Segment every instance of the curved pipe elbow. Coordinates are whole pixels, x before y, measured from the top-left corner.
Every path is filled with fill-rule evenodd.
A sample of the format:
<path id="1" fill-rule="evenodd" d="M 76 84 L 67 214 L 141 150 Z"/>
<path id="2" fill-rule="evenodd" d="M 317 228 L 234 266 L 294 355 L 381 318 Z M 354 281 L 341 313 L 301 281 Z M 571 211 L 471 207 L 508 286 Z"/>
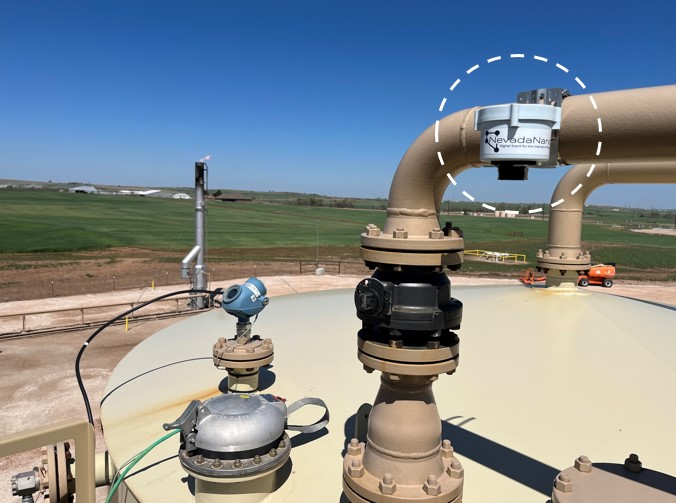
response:
<path id="1" fill-rule="evenodd" d="M 408 149 L 401 161 L 393 178 L 388 201 L 387 218 L 381 238 L 378 230 L 374 231 L 375 239 L 368 232 L 362 235 L 362 256 L 365 260 L 377 262 L 381 255 L 367 250 L 396 250 L 398 263 L 407 264 L 404 254 L 408 252 L 416 253 L 428 249 L 428 239 L 438 235 L 440 226 L 438 217 L 444 193 L 450 181 L 447 175 L 454 176 L 469 168 L 486 166 L 480 159 L 481 134 L 473 129 L 476 107 L 456 112 L 447 116 L 425 130 Z M 559 136 L 559 159 L 561 164 L 625 161 L 648 162 L 676 159 L 676 119 L 676 85 L 666 86 L 568 97 L 562 104 L 561 130 Z M 464 245 L 460 240 L 452 244 L 458 252 Z M 441 250 L 444 245 L 433 245 L 434 250 Z M 397 235 L 407 237 L 408 241 L 397 239 Z"/>
<path id="2" fill-rule="evenodd" d="M 393 178 L 388 199 L 387 220 L 383 232 L 390 233 L 403 226 L 411 235 L 425 236 L 432 229 L 439 226 L 438 215 L 444 193 L 450 181 L 446 173 L 454 176 L 469 168 L 482 166 L 479 156 L 480 134 L 474 130 L 474 113 L 478 106 L 456 112 L 447 116 L 424 131 L 409 148 L 401 160 Z"/>
<path id="3" fill-rule="evenodd" d="M 537 258 L 538 266 L 542 268 L 550 268 L 562 270 L 581 270 L 590 267 L 590 256 L 582 251 L 581 246 L 582 221 L 584 204 L 591 193 L 599 187 L 609 184 L 659 184 L 676 183 L 676 162 L 638 163 L 610 163 L 595 165 L 577 165 L 572 167 L 559 182 L 552 196 L 549 223 L 548 249 Z"/>
<path id="4" fill-rule="evenodd" d="M 201 247 L 197 244 L 184 258 L 181 263 L 181 273 L 183 278 L 190 278 L 190 264 L 195 261 L 197 257 L 201 250 Z"/>
<path id="5" fill-rule="evenodd" d="M 597 162 L 647 162 L 676 160 L 676 118 L 676 85 L 664 86 L 567 97 L 563 103 L 559 147 L 559 157 L 562 164 L 575 164 Z M 457 174 L 466 169 L 485 166 L 479 158 L 481 140 L 479 132 L 474 130 L 474 114 L 479 106 L 452 113 L 426 129 L 409 148 L 402 159 L 393 178 L 388 201 L 388 219 L 384 232 L 391 232 L 404 217 L 421 218 L 439 225 L 434 215 L 422 216 L 439 211 L 444 192 L 450 182 L 446 174 Z M 430 229 L 426 227 L 420 232 L 413 228 L 411 234 L 426 234 Z"/>

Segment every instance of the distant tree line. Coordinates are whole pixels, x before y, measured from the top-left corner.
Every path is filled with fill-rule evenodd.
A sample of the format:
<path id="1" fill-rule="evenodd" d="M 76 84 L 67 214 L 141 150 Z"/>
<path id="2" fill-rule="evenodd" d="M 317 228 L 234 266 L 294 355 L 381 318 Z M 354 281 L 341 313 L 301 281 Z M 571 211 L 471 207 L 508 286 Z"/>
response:
<path id="1" fill-rule="evenodd" d="M 297 197 L 294 204 L 301 206 L 308 206 L 323 207 L 327 206 L 341 208 L 354 208 L 354 204 L 353 200 L 349 198 L 335 199 L 329 199 L 318 197 Z"/>

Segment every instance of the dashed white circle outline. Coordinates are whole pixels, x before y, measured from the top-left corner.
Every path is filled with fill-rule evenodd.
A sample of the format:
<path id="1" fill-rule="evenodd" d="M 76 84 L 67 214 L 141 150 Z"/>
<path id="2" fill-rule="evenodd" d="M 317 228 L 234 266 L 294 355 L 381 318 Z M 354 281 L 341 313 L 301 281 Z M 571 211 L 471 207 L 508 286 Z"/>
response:
<path id="1" fill-rule="evenodd" d="M 525 53 L 513 53 L 509 55 L 510 59 L 526 59 Z M 436 120 L 435 125 L 435 143 L 439 143 L 439 126 L 440 120 Z M 464 72 L 469 75 L 480 68 L 480 64 L 475 64 Z M 494 56 L 485 60 L 489 64 L 502 60 L 502 56 Z M 567 74 L 571 71 L 568 68 L 557 62 L 555 67 Z M 585 91 L 586 87 L 584 83 L 577 75 L 573 78 L 579 86 Z M 537 55 L 533 55 L 533 59 L 541 62 L 548 63 L 549 59 L 545 57 Z M 466 191 L 462 189 L 462 195 L 466 197 L 470 201 L 474 202 L 476 198 Z M 461 78 L 457 78 L 449 88 L 453 92 L 461 82 Z M 595 155 L 600 157 L 602 146 L 602 141 L 598 141 Z M 592 94 L 588 96 L 594 110 L 599 110 Z M 447 102 L 447 98 L 443 97 L 438 110 L 442 112 Z M 601 117 L 597 117 L 598 131 L 601 134 L 603 130 Z M 483 208 L 493 211 L 497 211 L 496 208 L 486 203 L 482 203 Z M 543 211 L 543 207 L 528 210 L 529 214 L 539 213 Z M 596 164 L 592 164 L 586 175 L 589 179 L 595 168 Z M 447 173 L 447 177 L 454 186 L 457 186 L 457 181 L 452 177 L 450 173 Z M 550 204 L 552 208 L 564 203 L 564 198 Z M 441 166 L 445 165 L 442 154 L 439 150 L 437 153 L 439 160 Z M 583 184 L 579 183 L 571 192 L 572 195 L 579 191 Z M 505 210 L 505 213 L 518 215 L 520 211 L 514 210 Z"/>

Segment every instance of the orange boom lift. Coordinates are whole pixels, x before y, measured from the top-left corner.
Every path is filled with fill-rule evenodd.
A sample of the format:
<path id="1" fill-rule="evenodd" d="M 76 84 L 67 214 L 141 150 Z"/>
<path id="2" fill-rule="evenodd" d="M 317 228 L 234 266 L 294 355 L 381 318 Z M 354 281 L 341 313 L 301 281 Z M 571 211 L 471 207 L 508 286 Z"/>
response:
<path id="1" fill-rule="evenodd" d="M 609 288 L 613 285 L 613 278 L 616 272 L 615 263 L 610 263 L 606 264 L 600 264 L 592 266 L 591 268 L 578 275 L 578 285 L 582 287 L 586 287 L 590 285 L 598 285 Z"/>

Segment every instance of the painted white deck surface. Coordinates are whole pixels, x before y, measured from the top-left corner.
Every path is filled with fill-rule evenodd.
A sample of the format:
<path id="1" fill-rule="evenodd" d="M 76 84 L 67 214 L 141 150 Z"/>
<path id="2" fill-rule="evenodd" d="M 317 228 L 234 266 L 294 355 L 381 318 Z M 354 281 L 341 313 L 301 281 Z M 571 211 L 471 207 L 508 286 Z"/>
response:
<path id="1" fill-rule="evenodd" d="M 676 386 L 676 311 L 633 300 L 595 293 L 590 290 L 554 294 L 554 290 L 516 286 L 452 287 L 452 294 L 464 303 L 459 370 L 452 376 L 442 375 L 433 387 L 444 427 L 444 436 L 451 439 L 465 470 L 465 502 L 502 501 L 544 503 L 557 471 L 572 465 L 577 456 L 584 453 L 594 462 L 622 463 L 630 452 L 638 453 L 646 468 L 669 473 L 674 471 L 676 404 L 672 397 Z M 275 341 L 275 358 L 272 368 L 261 377 L 267 391 L 294 401 L 305 396 L 321 397 L 332 412 L 327 434 L 292 448 L 293 472 L 285 483 L 264 501 L 340 501 L 342 450 L 353 426 L 349 419 L 363 402 L 373 402 L 379 385 L 379 373 L 367 374 L 356 357 L 356 333 L 360 326 L 353 303 L 353 289 L 283 296 L 272 300 L 254 326 L 254 332 Z M 218 309 L 174 324 L 137 346 L 122 360 L 109 379 L 101 412 L 106 442 L 117 467 L 165 433 L 161 424 L 175 420 L 193 398 L 203 400 L 219 393 L 218 384 L 227 376 L 211 363 L 211 347 L 217 338 L 233 336 L 235 319 Z M 141 461 L 139 468 L 158 463 L 126 481 L 137 501 L 193 502 L 185 476 L 176 457 L 179 437 L 173 437 Z M 308 410 L 304 421 L 315 421 L 321 412 Z M 293 416 L 294 424 L 303 421 L 303 409 Z"/>

